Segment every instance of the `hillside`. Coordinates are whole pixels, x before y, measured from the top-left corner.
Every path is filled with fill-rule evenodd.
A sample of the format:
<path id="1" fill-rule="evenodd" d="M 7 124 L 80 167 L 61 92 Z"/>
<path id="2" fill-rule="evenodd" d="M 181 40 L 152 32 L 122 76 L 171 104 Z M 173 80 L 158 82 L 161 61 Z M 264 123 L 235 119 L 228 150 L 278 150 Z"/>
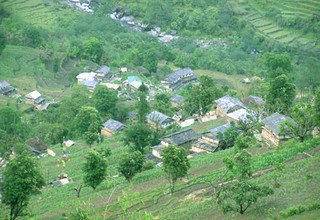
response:
<path id="1" fill-rule="evenodd" d="M 320 79 L 319 75 L 320 61 L 320 2 L 316 0 L 203 0 L 199 1 L 187 0 L 0 0 L 0 186 L 7 186 L 0 189 L 0 219 L 9 219 L 10 209 L 7 191 L 21 184 L 26 189 L 43 176 L 43 182 L 36 187 L 40 193 L 31 193 L 17 219 L 70 219 L 74 220 L 109 219 L 295 219 L 319 219 L 320 213 L 319 169 L 320 161 Z M 25 173 L 13 172 L 12 184 L 5 180 L 10 166 L 24 156 L 39 167 L 39 176 L 27 177 L 31 169 L 26 169 Z M 95 190 L 86 183 L 84 167 L 91 152 L 97 157 L 91 164 L 93 173 L 102 170 L 96 164 L 102 161 L 107 165 Z M 180 172 L 173 190 L 164 156 L 167 149 L 173 149 L 171 171 Z M 239 209 L 230 208 L 247 199 L 249 205 L 241 215 Z M 236 191 L 235 187 L 238 183 L 245 192 Z M 136 158 L 129 159 L 131 155 L 141 155 L 140 161 Z M 18 195 L 29 192 L 20 189 Z M 76 142 L 70 147 L 67 140 Z M 186 172 L 179 170 L 182 163 Z M 126 174 L 120 166 L 126 166 Z M 229 199 L 229 206 L 224 204 Z"/>

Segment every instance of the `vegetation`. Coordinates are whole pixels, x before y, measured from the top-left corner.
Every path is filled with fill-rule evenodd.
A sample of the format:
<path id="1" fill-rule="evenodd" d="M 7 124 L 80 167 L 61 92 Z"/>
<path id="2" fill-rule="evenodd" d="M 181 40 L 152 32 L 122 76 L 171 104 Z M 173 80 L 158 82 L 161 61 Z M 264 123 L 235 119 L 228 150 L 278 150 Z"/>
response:
<path id="1" fill-rule="evenodd" d="M 144 162 L 144 156 L 138 151 L 137 151 L 132 152 L 132 153 L 124 155 L 119 164 L 119 168 L 118 169 L 121 174 L 130 182 L 131 180 L 134 176 L 135 175 L 142 170 Z"/>

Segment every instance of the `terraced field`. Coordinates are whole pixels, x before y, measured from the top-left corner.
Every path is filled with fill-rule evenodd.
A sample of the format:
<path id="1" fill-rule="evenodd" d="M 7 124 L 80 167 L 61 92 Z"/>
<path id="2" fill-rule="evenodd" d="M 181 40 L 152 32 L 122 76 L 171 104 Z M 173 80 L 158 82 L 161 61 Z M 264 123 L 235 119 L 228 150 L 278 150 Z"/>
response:
<path id="1" fill-rule="evenodd" d="M 307 18 L 320 13 L 320 1 L 314 0 L 284 0 L 280 1 L 272 0 L 267 1 L 259 0 L 241 0 L 231 3 L 236 11 L 241 12 L 241 16 L 249 22 L 259 33 L 268 38 L 282 43 L 289 44 L 290 46 L 299 47 L 306 51 L 319 52 L 320 48 L 318 40 L 318 37 L 311 34 L 307 34 L 300 31 L 287 28 L 280 27 L 275 21 L 265 15 L 270 5 L 274 6 L 275 8 L 279 9 L 284 17 L 301 18 Z"/>
<path id="2" fill-rule="evenodd" d="M 5 7 L 10 9 L 13 14 L 18 15 L 20 19 L 28 23 L 44 28 L 48 28 L 52 26 L 57 18 L 64 15 L 69 13 L 68 7 L 64 7 L 65 3 L 63 1 L 35 0 L 4 0 L 0 2 L 4 7 Z M 62 6 L 64 10 L 60 10 Z M 14 13 L 18 11 L 20 13 Z"/>

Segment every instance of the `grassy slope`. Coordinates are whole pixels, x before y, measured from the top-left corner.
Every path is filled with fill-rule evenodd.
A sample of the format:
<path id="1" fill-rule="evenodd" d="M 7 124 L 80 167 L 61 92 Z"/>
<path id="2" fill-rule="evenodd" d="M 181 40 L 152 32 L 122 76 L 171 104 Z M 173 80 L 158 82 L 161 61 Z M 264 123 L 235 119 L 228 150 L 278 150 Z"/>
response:
<path id="1" fill-rule="evenodd" d="M 99 220 L 103 215 L 112 219 L 123 218 L 136 219 L 143 216 L 145 211 L 162 219 L 191 219 L 197 217 L 203 219 L 232 218 L 251 219 L 256 216 L 265 218 L 277 215 L 281 210 L 304 203 L 319 202 L 320 194 L 317 186 L 320 177 L 318 169 L 320 154 L 308 159 L 296 162 L 287 166 L 285 174 L 281 179 L 282 187 L 276 191 L 275 195 L 262 200 L 245 214 L 241 216 L 230 214 L 224 215 L 214 202 L 208 193 L 201 194 L 190 200 L 185 200 L 186 196 L 198 190 L 209 186 L 208 181 L 215 181 L 223 167 L 222 158 L 233 154 L 233 149 L 217 152 L 192 159 L 188 180 L 180 181 L 177 186 L 177 192 L 172 195 L 168 195 L 168 184 L 161 169 L 155 169 L 143 172 L 137 175 L 131 183 L 127 183 L 123 177 L 117 178 L 110 177 L 117 174 L 116 168 L 119 158 L 128 149 L 121 144 L 121 135 L 107 139 L 103 143 L 112 149 L 112 155 L 109 159 L 108 178 L 94 191 L 87 187 L 83 189 L 80 200 L 72 189 L 81 183 L 82 175 L 81 168 L 83 164 L 85 153 L 91 149 L 81 142 L 70 148 L 70 155 L 66 165 L 66 171 L 72 180 L 70 184 L 60 187 L 43 189 L 41 195 L 35 197 L 31 200 L 30 209 L 36 219 L 56 219 L 62 217 L 63 213 L 73 212 L 78 207 L 82 207 Z M 288 159 L 320 144 L 320 138 L 304 144 L 298 144 L 290 142 L 278 149 L 258 148 L 249 149 L 254 155 L 254 169 L 257 170 L 271 165 L 276 161 L 280 161 Z M 57 165 L 57 160 L 61 155 L 62 151 L 59 146 L 52 147 L 57 154 L 56 158 L 49 157 L 40 159 L 44 175 L 48 182 L 54 180 L 61 170 Z M 269 174 L 256 180 L 270 185 Z M 315 216 L 320 213 L 316 211 L 315 214 L 310 214 Z M 103 212 L 107 207 L 107 213 Z"/>

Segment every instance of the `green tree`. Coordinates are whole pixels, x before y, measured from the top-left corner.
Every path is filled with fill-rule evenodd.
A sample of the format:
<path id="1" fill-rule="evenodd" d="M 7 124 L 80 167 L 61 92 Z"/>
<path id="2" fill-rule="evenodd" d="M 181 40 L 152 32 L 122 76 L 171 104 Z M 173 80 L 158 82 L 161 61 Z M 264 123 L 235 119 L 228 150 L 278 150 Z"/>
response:
<path id="1" fill-rule="evenodd" d="M 88 59 L 96 63 L 99 63 L 101 59 L 104 52 L 103 49 L 103 45 L 99 39 L 95 37 L 91 37 L 84 45 L 83 56 L 85 59 Z"/>
<path id="2" fill-rule="evenodd" d="M 273 80 L 271 82 L 268 94 L 266 100 L 267 106 L 270 112 L 279 112 L 283 114 L 287 113 L 289 111 L 292 104 L 295 98 L 296 91 L 295 86 L 295 85 L 289 82 L 288 77 L 284 75 L 280 75 Z"/>
<path id="3" fill-rule="evenodd" d="M 136 151 L 125 154 L 124 157 L 123 155 L 119 163 L 118 171 L 126 178 L 126 180 L 130 182 L 136 173 L 137 173 L 141 172 L 144 162 L 145 159 L 143 155 L 140 151 Z"/>
<path id="4" fill-rule="evenodd" d="M 291 59 L 288 54 L 279 54 L 273 53 L 271 52 L 264 55 L 264 61 L 267 68 L 268 73 L 270 78 L 273 79 L 283 74 L 288 75 L 292 70 Z"/>
<path id="5" fill-rule="evenodd" d="M 222 95 L 221 92 L 216 86 L 212 78 L 211 78 L 207 76 L 200 76 L 199 79 L 199 84 L 195 85 L 193 85 L 191 90 L 190 92 L 186 98 L 186 102 L 185 107 L 186 109 L 190 114 L 197 113 L 201 115 L 205 115 L 210 109 L 212 105 L 213 101 L 220 97 Z"/>
<path id="6" fill-rule="evenodd" d="M 146 147 L 150 146 L 150 142 L 152 133 L 151 129 L 145 124 L 139 123 L 138 124 L 134 124 L 128 127 L 124 132 L 123 142 L 128 146 L 134 151 L 139 151 L 143 154 L 145 150 Z"/>
<path id="7" fill-rule="evenodd" d="M 157 66 L 158 62 L 157 53 L 154 48 L 151 48 L 147 50 L 143 53 L 143 66 L 151 73 L 156 73 L 157 71 Z"/>
<path id="8" fill-rule="evenodd" d="M 62 144 L 63 142 L 64 137 L 67 135 L 67 131 L 64 127 L 63 125 L 57 124 L 49 124 L 51 125 L 47 128 L 50 130 L 48 130 L 46 135 L 45 138 L 46 141 L 51 144 Z"/>
<path id="9" fill-rule="evenodd" d="M 259 198 L 267 196 L 273 193 L 273 189 L 267 186 L 259 185 L 250 181 L 253 172 L 252 169 L 252 157 L 250 153 L 245 149 L 249 147 L 248 141 L 245 140 L 249 137 L 240 137 L 235 144 L 237 151 L 236 155 L 232 158 L 225 158 L 224 161 L 227 168 L 227 172 L 231 173 L 230 177 L 237 180 L 234 184 L 231 180 L 231 182 L 224 186 L 222 188 L 218 195 L 218 203 L 221 204 L 224 212 L 235 211 L 244 214 L 247 209 L 253 204 L 257 202 Z"/>
<path id="10" fill-rule="evenodd" d="M 142 123 L 146 120 L 146 116 L 149 112 L 150 111 L 150 107 L 148 102 L 146 98 L 146 94 L 142 92 L 139 92 L 138 97 L 138 101 L 136 103 L 136 107 L 138 115 L 138 121 Z"/>
<path id="11" fill-rule="evenodd" d="M 117 112 L 116 105 L 118 100 L 117 93 L 115 90 L 108 89 L 107 87 L 101 86 L 97 86 L 93 94 L 93 99 L 95 107 L 102 115 L 107 115 L 107 114 L 113 117 L 116 115 L 116 110 Z"/>
<path id="12" fill-rule="evenodd" d="M 302 102 L 300 102 L 295 104 L 292 108 L 291 113 L 290 115 L 293 120 L 293 121 L 286 120 L 283 124 L 280 125 L 280 130 L 284 135 L 288 135 L 293 137 L 297 137 L 302 142 L 307 138 L 312 136 L 312 131 L 316 125 L 315 114 L 314 108 L 309 104 Z"/>
<path id="13" fill-rule="evenodd" d="M 32 195 L 39 194 L 42 186 L 44 186 L 45 182 L 39 169 L 39 167 L 35 159 L 26 154 L 22 154 L 17 156 L 13 161 L 12 159 L 5 169 L 3 174 L 5 178 L 0 184 L 0 189 L 3 197 L 2 202 L 10 207 L 10 220 L 14 220 L 19 216 L 23 214 L 27 207 L 30 199 Z"/>
<path id="14" fill-rule="evenodd" d="M 182 178 L 186 176 L 190 167 L 190 165 L 189 161 L 187 157 L 187 153 L 184 148 L 179 148 L 172 146 L 168 146 L 170 147 L 165 148 L 161 155 L 163 158 L 163 167 L 164 171 L 167 175 L 170 185 L 170 190 L 172 194 L 174 191 L 175 184 L 177 180 Z"/>
<path id="15" fill-rule="evenodd" d="M 102 122 L 100 116 L 98 112 L 95 108 L 91 107 L 82 107 L 77 115 L 76 114 L 75 121 L 75 128 L 78 132 L 78 133 L 82 134 L 86 132 L 96 133 L 100 133 L 101 126 Z"/>
<path id="16" fill-rule="evenodd" d="M 320 127 L 320 87 L 319 87 L 316 89 L 314 101 L 314 105 L 315 115 L 316 113 L 315 118 L 316 122 L 318 127 Z"/>
<path id="17" fill-rule="evenodd" d="M 86 161 L 83 168 L 84 174 L 84 183 L 89 186 L 93 188 L 95 190 L 97 186 L 101 184 L 105 178 L 107 169 L 107 162 L 105 158 L 98 152 L 94 150 L 93 150 L 88 153 L 86 157 L 85 156 Z"/>
<path id="18" fill-rule="evenodd" d="M 0 28 L 0 56 L 5 48 L 6 44 L 6 39 L 4 31 Z"/>
<path id="19" fill-rule="evenodd" d="M 13 135 L 13 136 L 21 134 L 22 130 L 21 113 L 17 110 L 13 108 L 7 106 L 0 109 L 0 129 L 4 130 L 7 134 Z"/>
<path id="20" fill-rule="evenodd" d="M 235 127 L 233 123 L 232 126 L 226 130 L 226 131 L 222 133 L 223 132 L 218 132 L 217 137 L 219 141 L 219 142 L 218 146 L 223 150 L 234 146 L 236 140 L 239 134 L 239 133 L 236 127 Z"/>
<path id="21" fill-rule="evenodd" d="M 33 26 L 27 26 L 22 30 L 23 42 L 26 46 L 34 47 L 38 47 L 42 45 L 43 43 L 43 35 L 42 30 Z"/>
<path id="22" fill-rule="evenodd" d="M 155 96 L 155 100 L 154 109 L 160 112 L 168 115 L 172 115 L 173 111 L 172 112 L 172 107 L 170 97 L 169 95 L 165 93 L 160 93 L 162 94 L 158 94 Z"/>

